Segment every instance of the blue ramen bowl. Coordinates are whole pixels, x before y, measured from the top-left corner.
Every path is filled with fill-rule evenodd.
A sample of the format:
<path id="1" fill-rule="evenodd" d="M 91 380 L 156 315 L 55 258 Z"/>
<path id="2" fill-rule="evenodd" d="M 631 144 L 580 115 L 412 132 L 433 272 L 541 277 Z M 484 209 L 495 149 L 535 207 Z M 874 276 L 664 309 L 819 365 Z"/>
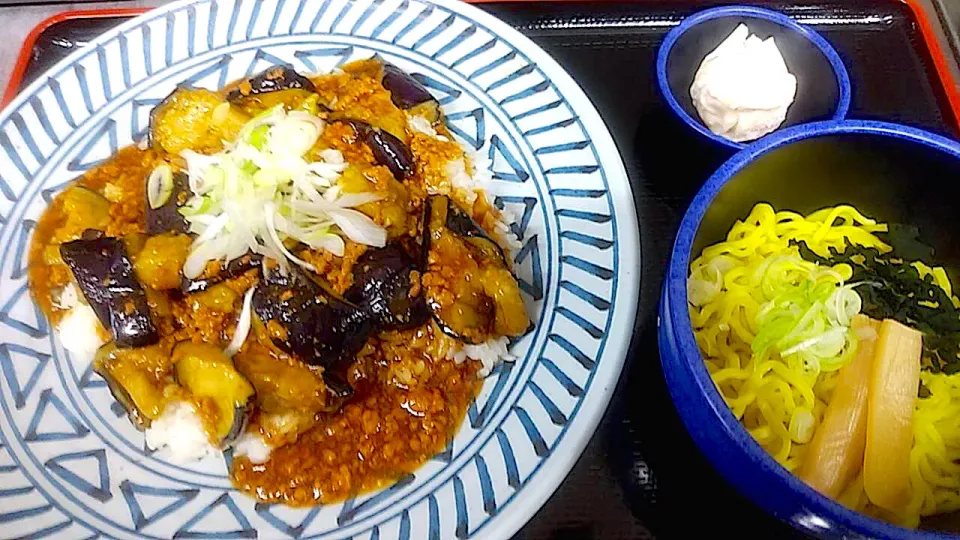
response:
<path id="1" fill-rule="evenodd" d="M 690 263 L 705 247 L 722 240 L 736 220 L 745 218 L 757 202 L 768 202 L 778 209 L 808 213 L 827 206 L 850 203 L 867 215 L 886 222 L 899 222 L 919 226 L 921 241 L 934 247 L 937 253 L 932 262 L 945 266 L 955 283 L 960 262 L 960 244 L 954 235 L 960 228 L 960 215 L 956 204 L 960 191 L 960 143 L 909 127 L 871 121 L 814 122 L 776 132 L 733 156 L 700 189 L 682 220 L 664 282 L 659 311 L 659 351 L 669 391 L 681 417 L 697 446 L 722 476 L 758 506 L 807 533 L 820 537 L 871 538 L 945 538 L 942 534 L 909 530 L 881 522 L 846 508 L 813 490 L 784 468 L 756 442 L 728 408 L 712 380 L 695 341 L 688 308 L 687 281 Z M 921 528 L 960 531 L 960 516 L 951 513 L 923 523 Z"/>
<path id="2" fill-rule="evenodd" d="M 659 87 L 669 106 L 684 123 L 707 138 L 737 150 L 744 148 L 748 144 L 732 141 L 714 133 L 702 122 L 690 96 L 690 88 L 702 60 L 742 23 L 746 24 L 751 32 L 761 38 L 774 37 L 789 71 L 797 77 L 797 91 L 795 100 L 788 110 L 786 118 L 780 129 L 808 122 L 845 119 L 849 109 L 851 96 L 849 75 L 840 57 L 828 41 L 810 28 L 779 12 L 750 6 L 724 6 L 701 11 L 689 17 L 668 33 L 659 49 L 656 68 Z"/>

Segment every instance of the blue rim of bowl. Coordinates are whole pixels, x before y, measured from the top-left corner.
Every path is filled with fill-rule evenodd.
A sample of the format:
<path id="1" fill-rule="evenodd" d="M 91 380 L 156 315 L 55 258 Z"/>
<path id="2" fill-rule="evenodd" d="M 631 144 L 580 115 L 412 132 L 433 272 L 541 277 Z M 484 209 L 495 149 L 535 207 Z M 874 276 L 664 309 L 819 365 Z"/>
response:
<path id="1" fill-rule="evenodd" d="M 846 134 L 882 136 L 913 142 L 960 160 L 960 143 L 916 128 L 886 122 L 854 120 L 816 122 L 789 127 L 763 138 L 734 155 L 713 174 L 697 193 L 683 219 L 672 251 L 665 285 L 673 306 L 668 315 L 674 328 L 681 357 L 681 367 L 692 377 L 692 381 L 705 395 L 724 431 L 750 459 L 776 476 L 780 489 L 788 489 L 799 496 L 804 504 L 803 509 L 812 511 L 816 515 L 825 515 L 835 522 L 850 530 L 880 538 L 903 539 L 956 539 L 958 536 L 902 528 L 867 516 L 843 506 L 814 490 L 784 468 L 754 440 L 729 409 L 713 382 L 693 336 L 692 324 L 688 310 L 674 307 L 688 305 L 686 283 L 693 241 L 706 210 L 727 181 L 762 155 L 789 144 L 814 137 Z M 736 483 L 745 481 L 732 471 L 726 472 L 719 467 L 724 476 Z M 754 501 L 772 511 L 765 501 Z M 711 449 L 700 448 L 706 455 Z"/>
<path id="2" fill-rule="evenodd" d="M 840 56 L 830 43 L 818 33 L 809 27 L 798 23 L 788 16 L 780 12 L 751 6 L 740 6 L 735 5 L 706 9 L 686 18 L 667 34 L 658 51 L 656 70 L 659 88 L 672 110 L 688 125 L 701 134 L 724 145 L 741 150 L 756 141 L 745 143 L 732 141 L 711 131 L 697 118 L 692 117 L 680 104 L 670 87 L 667 75 L 667 62 L 674 46 L 681 36 L 694 26 L 706 21 L 727 17 L 743 17 L 767 20 L 788 28 L 800 34 L 815 45 L 831 65 L 838 85 L 839 95 L 836 109 L 831 120 L 836 121 L 845 119 L 850 107 L 852 90 L 848 72 Z"/>

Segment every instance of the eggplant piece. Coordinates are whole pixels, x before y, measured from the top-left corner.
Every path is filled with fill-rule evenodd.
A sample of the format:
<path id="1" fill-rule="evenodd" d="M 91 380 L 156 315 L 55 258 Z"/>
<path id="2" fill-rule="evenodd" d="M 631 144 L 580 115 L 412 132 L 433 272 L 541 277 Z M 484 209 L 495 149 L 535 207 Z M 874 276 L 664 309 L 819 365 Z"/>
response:
<path id="1" fill-rule="evenodd" d="M 231 261 L 215 275 L 190 279 L 185 277 L 181 277 L 180 289 L 182 293 L 187 294 L 201 292 L 228 279 L 238 277 L 246 273 L 247 271 L 259 268 L 262 263 L 262 255 L 249 253 Z"/>
<path id="2" fill-rule="evenodd" d="M 281 92 L 294 93 L 303 98 L 316 92 L 315 86 L 309 79 L 287 66 L 273 66 L 240 83 L 226 94 L 227 101 L 238 105 L 244 105 L 253 98 Z M 268 107 L 274 103 L 262 103 Z"/>
<path id="3" fill-rule="evenodd" d="M 314 427 L 317 423 L 316 415 L 312 413 L 295 412 L 271 413 L 262 412 L 257 419 L 257 424 L 265 440 L 270 442 L 271 446 L 277 447 L 296 442 L 300 435 Z"/>
<path id="4" fill-rule="evenodd" d="M 414 174 L 413 159 L 412 154 L 405 144 L 398 138 L 386 131 L 378 129 L 372 129 L 364 135 L 364 142 L 371 150 L 377 163 L 387 167 L 399 182 Z"/>
<path id="5" fill-rule="evenodd" d="M 98 231 L 90 235 L 88 230 L 81 239 L 61 244 L 60 249 L 61 257 L 71 270 L 84 296 L 104 326 L 110 328 L 117 347 L 141 347 L 157 343 L 160 338 L 152 319 L 145 291 L 136 274 L 122 242 L 116 238 L 103 236 Z"/>
<path id="6" fill-rule="evenodd" d="M 233 359 L 237 368 L 251 383 L 255 389 L 261 412 L 281 414 L 292 410 L 312 414 L 327 410 L 328 402 L 326 385 L 319 369 L 313 368 L 290 356 L 277 357 L 264 352 L 255 351 L 238 354 Z"/>
<path id="7" fill-rule="evenodd" d="M 188 175 L 179 171 L 172 174 L 172 190 L 168 198 L 156 208 L 152 208 L 145 198 L 146 216 L 146 233 L 151 236 L 169 232 L 173 232 L 186 234 L 189 230 L 189 226 L 183 215 L 179 213 L 179 208 L 186 203 L 192 194 L 189 185 Z"/>
<path id="8" fill-rule="evenodd" d="M 356 304 L 366 310 L 376 325 L 383 329 L 403 329 L 421 326 L 429 319 L 430 314 L 423 296 L 420 292 L 418 268 L 399 244 L 392 244 L 380 249 L 369 249 L 356 261 L 354 284 L 344 295 L 347 300 Z"/>
<path id="9" fill-rule="evenodd" d="M 354 394 L 355 390 L 344 378 L 339 375 L 331 373 L 325 373 L 324 378 L 327 392 L 333 397 L 340 400 L 345 400 L 349 398 Z"/>
<path id="10" fill-rule="evenodd" d="M 425 208 L 426 214 L 425 221 L 428 228 L 424 237 L 425 252 L 429 252 L 431 240 L 441 234 L 446 230 L 470 245 L 474 252 L 480 259 L 497 263 L 508 268 L 507 258 L 500 245 L 493 241 L 481 227 L 466 213 L 447 197 L 443 196 L 431 196 L 428 200 Z"/>
<path id="11" fill-rule="evenodd" d="M 435 99 L 420 82 L 415 79 L 409 74 L 392 64 L 388 63 L 384 63 L 382 84 L 391 94 L 391 99 L 396 106 L 405 110 L 420 104 Z"/>
<path id="12" fill-rule="evenodd" d="M 424 251 L 426 259 L 424 263 L 425 274 L 421 280 L 426 300 L 435 321 L 443 332 L 467 343 L 480 344 L 495 336 L 520 337 L 529 330 L 530 324 L 515 276 L 511 272 L 502 249 L 464 212 L 445 196 L 434 195 L 427 200 L 425 222 Z"/>
<path id="13" fill-rule="evenodd" d="M 226 445 L 238 437 L 244 430 L 255 388 L 235 367 L 233 361 L 216 346 L 205 343 L 181 342 L 174 347 L 172 359 L 174 363 L 175 377 L 176 381 L 196 398 L 203 412 L 202 416 L 205 421 L 212 421 L 212 430 L 219 444 Z M 215 404 L 215 412 L 205 408 L 207 403 Z"/>
<path id="14" fill-rule="evenodd" d="M 148 136 L 150 145 L 156 149 L 164 151 L 172 155 L 178 155 L 184 150 L 216 149 L 222 145 L 221 139 L 222 135 L 213 122 L 213 111 L 224 102 L 216 93 L 203 89 L 177 88 L 151 111 Z"/>
<path id="15" fill-rule="evenodd" d="M 210 289 L 193 294 L 189 299 L 197 305 L 201 305 L 215 312 L 228 313 L 234 312 L 242 296 L 225 283 L 221 283 L 208 288 Z"/>
<path id="16" fill-rule="evenodd" d="M 441 115 L 439 103 L 420 82 L 404 71 L 386 62 L 383 66 L 383 75 L 382 84 L 391 94 L 391 101 L 400 109 L 407 110 L 412 114 L 424 116 L 432 123 L 439 121 Z"/>
<path id="17" fill-rule="evenodd" d="M 131 243 L 127 242 L 127 252 L 132 255 L 134 262 L 134 269 L 138 278 L 146 287 L 160 291 L 178 288 L 181 280 L 181 271 L 190 250 L 192 239 L 185 235 L 177 233 L 152 236 L 146 239 L 139 250 L 135 253 L 130 249 Z"/>
<path id="18" fill-rule="evenodd" d="M 66 188 L 64 192 L 58 197 L 62 204 L 62 211 L 65 218 L 63 224 L 54 231 L 54 240 L 60 242 L 78 239 L 87 229 L 100 230 L 105 230 L 110 220 L 110 202 L 104 197 L 95 191 L 73 184 Z"/>
<path id="19" fill-rule="evenodd" d="M 357 137 L 369 147 L 377 163 L 388 168 L 397 180 L 401 181 L 414 174 L 414 162 L 412 153 L 403 141 L 388 132 L 372 126 L 365 122 L 357 120 L 347 120 L 357 133 Z"/>
<path id="20" fill-rule="evenodd" d="M 94 360 L 94 371 L 104 378 L 115 400 L 123 407 L 134 426 L 143 431 L 163 413 L 167 400 L 164 390 L 165 383 L 157 377 L 158 368 L 170 356 L 158 346 L 153 346 L 131 349 L 119 349 L 112 341 L 99 349 Z"/>
<path id="21" fill-rule="evenodd" d="M 251 116 L 239 108 L 232 106 L 217 93 L 201 88 L 177 88 L 151 110 L 148 134 L 148 142 L 153 149 L 177 156 L 184 150 L 192 150 L 204 153 L 213 153 L 223 148 L 223 141 L 235 140 L 244 125 L 250 120 Z"/>
<path id="22" fill-rule="evenodd" d="M 267 328 L 273 342 L 281 349 L 296 356 L 307 364 L 331 368 L 352 359 L 363 346 L 374 330 L 369 316 L 365 310 L 337 296 L 299 269 L 290 269 L 285 275 L 277 271 L 270 272 L 257 288 L 253 297 L 253 310 Z"/>

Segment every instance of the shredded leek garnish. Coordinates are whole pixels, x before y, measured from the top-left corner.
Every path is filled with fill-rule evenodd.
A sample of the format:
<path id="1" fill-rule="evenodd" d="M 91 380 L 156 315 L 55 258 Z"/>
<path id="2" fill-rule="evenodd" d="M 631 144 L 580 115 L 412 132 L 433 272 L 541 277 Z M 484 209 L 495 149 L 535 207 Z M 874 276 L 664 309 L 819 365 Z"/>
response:
<path id="1" fill-rule="evenodd" d="M 342 256 L 345 248 L 344 239 L 381 248 L 386 242 L 386 231 L 367 216 L 352 208 L 378 200 L 374 193 L 342 195 L 335 184 L 347 165 L 339 151 L 328 149 L 319 152 L 320 160 L 308 161 L 305 157 L 315 145 L 325 126 L 320 118 L 306 110 L 287 111 L 279 105 L 261 113 L 242 127 L 238 139 L 218 154 L 206 155 L 187 150 L 183 152 L 192 196 L 180 210 L 189 225 L 189 231 L 197 235 L 182 271 L 187 278 L 198 277 L 210 261 L 228 262 L 249 252 L 258 253 L 274 259 L 284 268 L 290 262 L 312 269 L 310 265 L 293 254 L 287 244 L 294 242 Z"/>
<path id="2" fill-rule="evenodd" d="M 236 329 L 231 341 L 224 350 L 225 355 L 232 357 L 240 350 L 249 335 L 252 323 L 252 298 L 256 288 L 255 286 L 247 290 L 243 298 L 242 306 Z"/>

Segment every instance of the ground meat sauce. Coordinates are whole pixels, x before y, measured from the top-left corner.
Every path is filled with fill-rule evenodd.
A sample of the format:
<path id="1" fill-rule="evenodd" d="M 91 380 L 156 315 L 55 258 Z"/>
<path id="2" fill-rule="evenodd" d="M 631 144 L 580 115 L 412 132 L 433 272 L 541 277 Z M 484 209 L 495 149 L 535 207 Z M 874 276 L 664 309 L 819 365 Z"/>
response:
<path id="1" fill-rule="evenodd" d="M 338 409 L 317 411 L 324 399 L 315 407 L 289 413 L 312 427 L 293 436 L 271 433 L 264 411 L 254 410 L 247 431 L 260 429 L 266 441 L 276 442 L 284 437 L 290 444 L 274 449 L 269 460 L 259 465 L 242 456 L 233 460 L 232 478 L 239 488 L 261 500 L 299 506 L 334 502 L 367 490 L 379 488 L 412 471 L 448 445 L 480 387 L 478 363 L 450 361 L 448 351 L 458 343 L 430 322 L 420 328 L 382 332 L 372 337 L 340 376 L 354 388 L 354 395 Z M 350 165 L 340 179 L 344 191 L 375 191 L 383 198 L 358 208 L 387 230 L 391 240 L 416 237 L 420 233 L 427 188 L 450 187 L 444 177 L 448 161 L 462 153 L 440 122 L 440 141 L 410 130 L 405 113 L 392 103 L 390 93 L 380 85 L 380 64 L 369 60 L 344 67 L 344 73 L 312 79 L 328 124 L 312 153 L 329 147 L 340 151 Z M 73 277 L 59 255 L 59 244 L 80 238 L 86 229 L 96 229 L 123 240 L 131 259 L 136 261 L 145 240 L 145 178 L 163 160 L 177 168 L 185 166 L 180 157 L 160 149 L 129 147 L 77 180 L 76 185 L 56 198 L 39 221 L 29 249 L 29 277 L 34 300 L 56 325 L 66 312 L 57 308 L 56 298 Z M 259 268 L 223 280 L 201 292 L 187 294 L 174 287 L 164 290 L 147 289 L 148 304 L 162 340 L 155 350 L 169 351 L 176 343 L 187 341 L 225 346 L 235 331 L 244 293 L 259 280 Z M 377 164 L 369 149 L 358 139 L 352 126 L 336 118 L 360 119 L 395 135 L 410 146 L 415 156 L 417 174 L 401 183 L 384 167 Z M 333 292 L 343 294 L 354 282 L 354 264 L 367 247 L 347 241 L 344 257 L 302 248 L 297 255 L 314 266 Z M 285 328 L 257 322 L 240 353 L 265 354 L 284 362 L 299 362 L 276 348 L 270 338 L 285 338 Z M 450 195 L 488 231 L 493 230 L 499 215 L 482 197 Z M 209 152 L 222 148 L 224 133 L 203 127 L 204 131 L 189 135 L 195 146 Z M 169 393 L 172 369 L 166 356 L 151 373 L 158 387 Z M 207 398 L 193 401 L 203 416 L 217 405 Z M 167 287 L 177 282 L 167 274 L 156 276 L 156 283 Z M 241 97 L 250 97 L 250 82 L 241 83 Z M 306 92 L 295 93 L 277 99 L 300 100 Z M 212 263 L 203 276 L 221 271 Z M 190 243 L 169 240 L 168 246 L 185 246 Z M 246 102 L 243 107 L 261 107 L 259 102 Z M 269 93 L 256 97 L 268 104 Z M 419 293 L 419 281 L 410 294 Z"/>
<path id="2" fill-rule="evenodd" d="M 358 394 L 337 413 L 322 416 L 315 427 L 300 437 L 296 443 L 276 449 L 265 464 L 253 464 L 246 458 L 235 458 L 233 465 L 233 480 L 238 487 L 262 500 L 298 506 L 336 502 L 352 494 L 378 488 L 391 483 L 404 474 L 416 470 L 423 462 L 444 449 L 460 424 L 479 387 L 473 362 L 459 364 L 441 357 L 444 338 L 436 339 L 430 326 L 406 332 L 388 332 L 370 340 L 348 371 Z"/>

